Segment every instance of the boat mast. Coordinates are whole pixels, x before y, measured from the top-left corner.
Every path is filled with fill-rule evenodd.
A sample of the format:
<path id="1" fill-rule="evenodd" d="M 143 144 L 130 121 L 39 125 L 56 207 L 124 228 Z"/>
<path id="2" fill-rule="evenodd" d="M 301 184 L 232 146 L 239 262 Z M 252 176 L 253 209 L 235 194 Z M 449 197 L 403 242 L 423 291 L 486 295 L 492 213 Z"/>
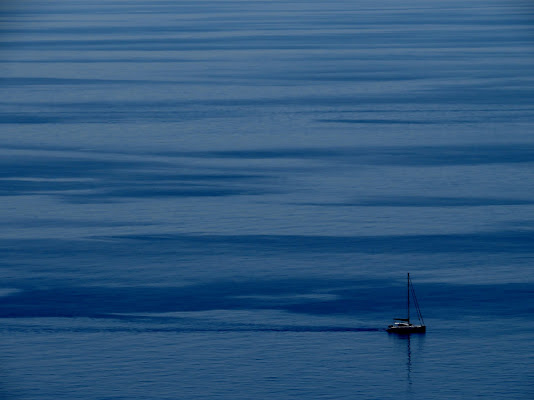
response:
<path id="1" fill-rule="evenodd" d="M 407 321 L 409 325 L 410 323 L 410 275 L 411 274 L 407 273 Z"/>

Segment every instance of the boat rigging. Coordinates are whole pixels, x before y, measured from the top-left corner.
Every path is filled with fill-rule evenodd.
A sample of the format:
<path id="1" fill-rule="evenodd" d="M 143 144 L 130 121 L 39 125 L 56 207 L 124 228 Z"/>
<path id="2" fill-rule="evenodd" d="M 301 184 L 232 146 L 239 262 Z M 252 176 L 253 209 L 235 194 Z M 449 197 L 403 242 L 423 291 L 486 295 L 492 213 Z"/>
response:
<path id="1" fill-rule="evenodd" d="M 388 326 L 389 327 L 385 330 L 390 333 L 399 333 L 403 334 L 412 333 L 422 333 L 426 332 L 426 326 L 424 322 L 413 286 L 410 279 L 410 275 L 408 272 L 407 277 L 407 318 L 395 318 L 393 324 Z M 419 322 L 419 324 L 412 324 L 410 321 L 410 298 L 412 297 L 415 307 L 416 311 Z"/>

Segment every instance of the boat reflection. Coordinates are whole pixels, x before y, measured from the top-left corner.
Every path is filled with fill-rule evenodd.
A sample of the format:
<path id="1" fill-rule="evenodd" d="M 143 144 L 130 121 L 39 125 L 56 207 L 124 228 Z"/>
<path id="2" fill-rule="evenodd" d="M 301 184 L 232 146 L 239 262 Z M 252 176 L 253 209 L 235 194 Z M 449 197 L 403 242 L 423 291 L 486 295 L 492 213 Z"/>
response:
<path id="1" fill-rule="evenodd" d="M 395 347 L 398 352 L 404 354 L 405 359 L 406 379 L 408 387 L 407 388 L 409 392 L 413 383 L 412 378 L 412 368 L 413 364 L 417 364 L 418 359 L 422 356 L 424 349 L 424 344 L 426 335 L 423 333 L 419 334 L 413 333 L 406 335 L 390 335 L 389 337 L 394 341 L 396 345 Z M 402 359 L 400 355 L 397 359 Z"/>

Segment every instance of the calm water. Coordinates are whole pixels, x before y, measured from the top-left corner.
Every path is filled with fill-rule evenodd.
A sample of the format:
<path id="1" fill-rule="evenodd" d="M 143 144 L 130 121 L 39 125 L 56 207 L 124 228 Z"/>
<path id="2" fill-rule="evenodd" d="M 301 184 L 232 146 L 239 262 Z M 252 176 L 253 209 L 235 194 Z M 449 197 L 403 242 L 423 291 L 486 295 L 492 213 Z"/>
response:
<path id="1" fill-rule="evenodd" d="M 300 1 L 200 0 L 190 1 L 4 1 L 0 7 L 0 184 L 1 248 L 0 321 L 0 398 L 5 399 L 422 399 L 531 399 L 534 395 L 533 253 L 534 249 L 534 8 L 530 2 L 517 0 L 375 1 Z M 404 312 L 405 274 L 410 271 L 428 327 L 428 334 L 403 337 L 386 334 L 384 327 Z"/>

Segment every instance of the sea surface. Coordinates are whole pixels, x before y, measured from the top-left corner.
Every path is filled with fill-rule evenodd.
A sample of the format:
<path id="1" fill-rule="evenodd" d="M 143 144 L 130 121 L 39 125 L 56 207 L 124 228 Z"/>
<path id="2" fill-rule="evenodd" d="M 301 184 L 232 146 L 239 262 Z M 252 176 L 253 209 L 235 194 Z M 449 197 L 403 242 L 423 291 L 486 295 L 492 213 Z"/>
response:
<path id="1" fill-rule="evenodd" d="M 39 1 L 3 1 L 0 6 L 0 398 L 10 400 L 221 399 L 233 400 L 270 399 L 470 399 L 514 400 L 534 398 L 534 4 L 525 0 L 372 0 L 183 0 L 69 0 Z M 405 317 L 406 273 L 410 272 L 428 330 L 424 335 L 398 336 L 384 331 L 394 317 Z"/>

